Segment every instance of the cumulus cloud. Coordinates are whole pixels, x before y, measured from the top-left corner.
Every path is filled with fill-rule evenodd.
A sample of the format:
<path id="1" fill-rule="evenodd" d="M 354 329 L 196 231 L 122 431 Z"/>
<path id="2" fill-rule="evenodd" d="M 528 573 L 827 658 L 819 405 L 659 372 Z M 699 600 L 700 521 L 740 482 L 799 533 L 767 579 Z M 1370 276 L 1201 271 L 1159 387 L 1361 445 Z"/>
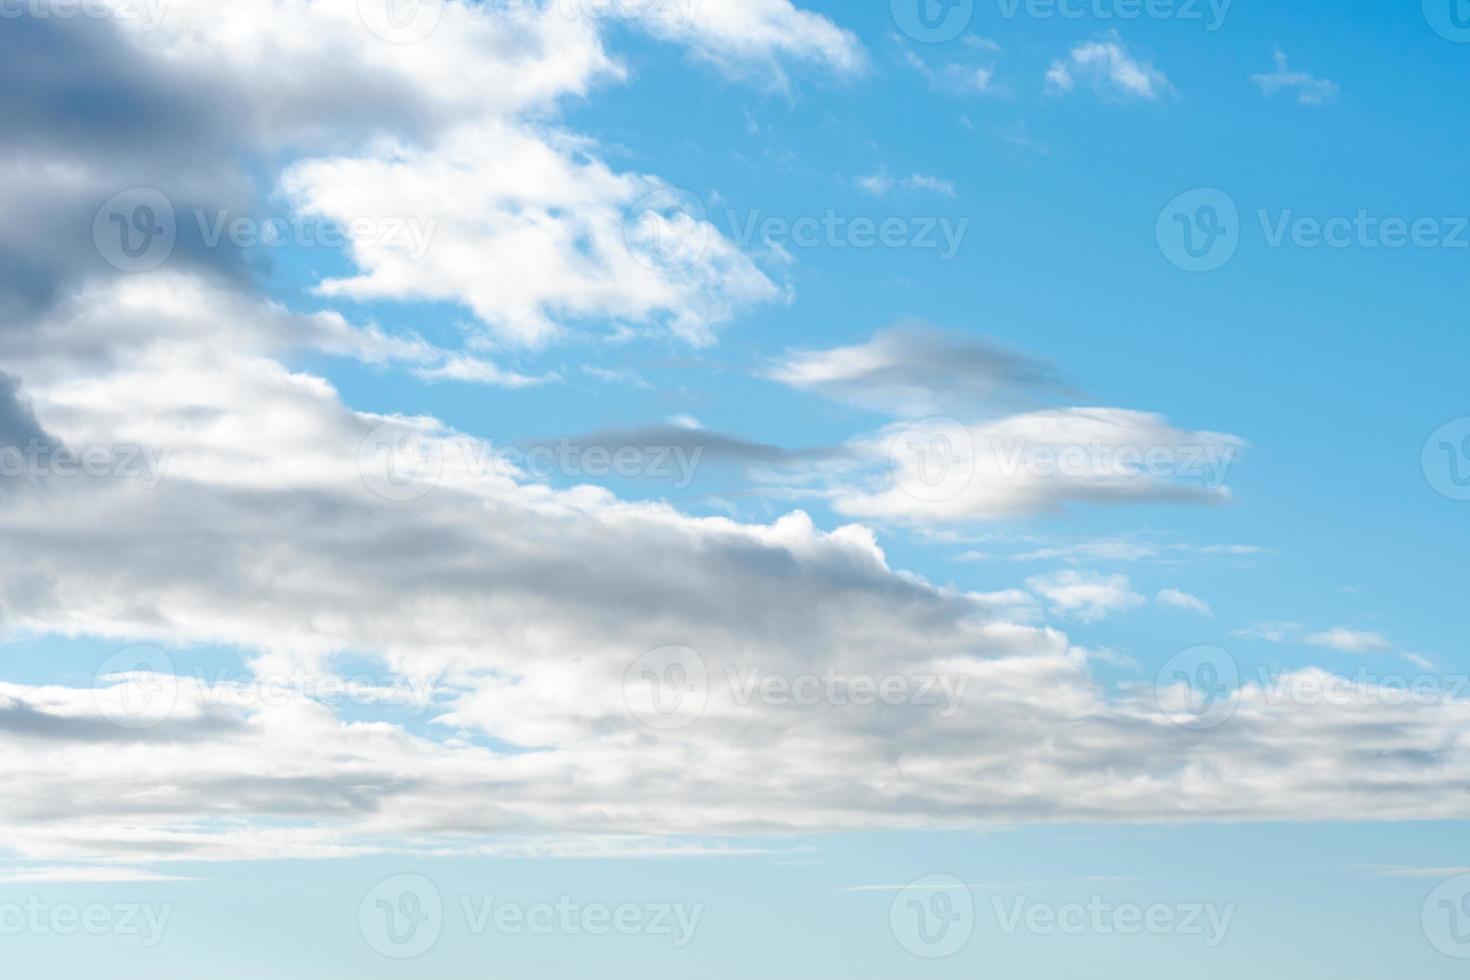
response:
<path id="1" fill-rule="evenodd" d="M 1115 34 L 1104 39 L 1077 44 L 1066 57 L 1053 61 L 1046 75 L 1046 90 L 1053 95 L 1070 94 L 1080 81 L 1102 97 L 1158 101 L 1175 90 L 1166 76 L 1149 62 L 1136 58 Z"/>

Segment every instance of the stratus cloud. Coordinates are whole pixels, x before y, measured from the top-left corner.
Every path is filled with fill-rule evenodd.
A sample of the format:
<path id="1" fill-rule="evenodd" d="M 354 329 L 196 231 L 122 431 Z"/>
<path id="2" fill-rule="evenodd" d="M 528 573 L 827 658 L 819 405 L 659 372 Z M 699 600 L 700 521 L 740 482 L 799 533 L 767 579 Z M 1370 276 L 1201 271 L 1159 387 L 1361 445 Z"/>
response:
<path id="1" fill-rule="evenodd" d="M 1053 95 L 1070 94 L 1080 80 L 1101 96 L 1119 98 L 1133 98 L 1156 101 L 1175 91 L 1169 79 L 1151 63 L 1135 58 L 1119 38 L 1114 35 L 1100 40 L 1081 43 L 1073 48 L 1065 58 L 1054 60 L 1046 75 L 1046 90 Z"/>
<path id="2" fill-rule="evenodd" d="M 1282 90 L 1296 90 L 1299 102 L 1304 105 L 1323 105 L 1335 99 L 1339 92 L 1339 84 L 1328 79 L 1319 79 L 1305 72 L 1290 70 L 1288 56 L 1278 49 L 1274 55 L 1277 69 L 1273 72 L 1252 75 L 1252 79 L 1266 97 Z"/>
<path id="3" fill-rule="evenodd" d="M 984 338 L 943 331 L 921 323 L 913 322 L 878 331 L 869 341 L 855 345 L 818 350 L 793 350 L 768 370 L 768 376 L 789 385 L 868 408 L 909 415 L 945 411 L 972 417 L 978 412 L 1002 404 L 1033 400 L 1067 390 L 1055 367 L 1048 362 L 1013 351 Z"/>

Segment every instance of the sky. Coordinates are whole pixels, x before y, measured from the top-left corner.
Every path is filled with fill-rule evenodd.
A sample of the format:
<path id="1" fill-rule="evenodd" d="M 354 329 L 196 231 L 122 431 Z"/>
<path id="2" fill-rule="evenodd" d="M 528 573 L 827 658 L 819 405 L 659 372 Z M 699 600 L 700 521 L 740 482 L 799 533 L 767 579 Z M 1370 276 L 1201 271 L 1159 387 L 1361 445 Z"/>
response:
<path id="1" fill-rule="evenodd" d="M 1461 976 L 1470 957 L 1470 664 L 1461 624 L 1470 473 L 1463 292 L 1470 252 L 1461 92 L 1470 76 L 1470 9 L 1463 1 L 971 0 L 0 0 L 0 724 L 0 943 L 6 977 L 791 977 L 1379 978 Z"/>

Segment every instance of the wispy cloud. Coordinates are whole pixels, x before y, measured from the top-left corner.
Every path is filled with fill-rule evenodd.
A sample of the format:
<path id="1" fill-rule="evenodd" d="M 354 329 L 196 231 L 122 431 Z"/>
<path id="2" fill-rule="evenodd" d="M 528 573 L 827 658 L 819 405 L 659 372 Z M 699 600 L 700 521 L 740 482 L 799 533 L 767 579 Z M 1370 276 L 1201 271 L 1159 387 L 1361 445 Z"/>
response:
<path id="1" fill-rule="evenodd" d="M 1335 81 L 1315 77 L 1305 72 L 1290 70 L 1287 54 L 1278 49 L 1274 54 L 1276 71 L 1252 75 L 1252 79 L 1265 96 L 1270 96 L 1281 90 L 1293 90 L 1297 92 L 1299 104 L 1318 106 L 1333 101 L 1341 89 Z"/>

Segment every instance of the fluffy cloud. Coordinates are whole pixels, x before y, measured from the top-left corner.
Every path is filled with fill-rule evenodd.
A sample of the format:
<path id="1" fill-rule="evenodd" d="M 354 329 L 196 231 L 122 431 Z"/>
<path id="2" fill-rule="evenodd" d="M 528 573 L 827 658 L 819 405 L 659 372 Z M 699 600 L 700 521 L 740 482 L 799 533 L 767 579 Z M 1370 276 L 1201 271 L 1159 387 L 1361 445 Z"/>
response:
<path id="1" fill-rule="evenodd" d="M 1114 613 L 1136 608 L 1145 604 L 1146 600 L 1134 591 L 1127 576 L 1119 574 L 1111 575 L 1068 570 L 1044 576 L 1035 576 L 1027 580 L 1027 587 L 1047 600 L 1055 612 L 1065 616 L 1072 616 L 1084 622 L 1096 622 Z"/>
<path id="2" fill-rule="evenodd" d="M 1054 60 L 1046 75 L 1046 89 L 1053 94 L 1070 94 L 1080 81 L 1104 97 L 1157 101 L 1174 91 L 1169 79 L 1151 63 L 1137 59 L 1115 35 L 1101 40 L 1081 43 L 1073 48 L 1065 58 Z"/>

